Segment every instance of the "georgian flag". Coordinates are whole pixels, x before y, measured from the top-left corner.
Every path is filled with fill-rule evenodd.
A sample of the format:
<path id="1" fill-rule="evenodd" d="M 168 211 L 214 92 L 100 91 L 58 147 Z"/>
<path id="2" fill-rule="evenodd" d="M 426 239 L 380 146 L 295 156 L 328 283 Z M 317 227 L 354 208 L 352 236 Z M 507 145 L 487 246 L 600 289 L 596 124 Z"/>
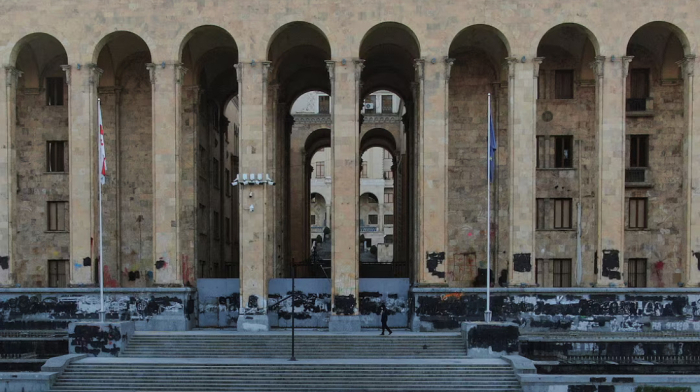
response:
<path id="1" fill-rule="evenodd" d="M 99 99 L 98 100 L 98 107 L 99 129 L 99 178 L 101 184 L 105 184 L 106 178 L 106 172 L 107 168 L 104 141 L 104 133 L 102 117 L 101 106 Z"/>

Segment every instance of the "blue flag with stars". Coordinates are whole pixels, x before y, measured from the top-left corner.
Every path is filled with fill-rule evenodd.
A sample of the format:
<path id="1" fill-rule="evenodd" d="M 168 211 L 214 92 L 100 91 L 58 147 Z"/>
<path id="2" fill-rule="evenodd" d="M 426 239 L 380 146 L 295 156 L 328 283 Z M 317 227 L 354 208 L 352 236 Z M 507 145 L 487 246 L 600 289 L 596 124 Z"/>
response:
<path id="1" fill-rule="evenodd" d="M 495 157 L 497 149 L 497 143 L 495 133 L 495 129 L 493 119 L 491 113 L 489 113 L 489 131 L 490 143 L 488 151 L 489 157 L 488 155 L 489 163 L 489 182 L 493 182 L 494 175 L 495 169 Z"/>

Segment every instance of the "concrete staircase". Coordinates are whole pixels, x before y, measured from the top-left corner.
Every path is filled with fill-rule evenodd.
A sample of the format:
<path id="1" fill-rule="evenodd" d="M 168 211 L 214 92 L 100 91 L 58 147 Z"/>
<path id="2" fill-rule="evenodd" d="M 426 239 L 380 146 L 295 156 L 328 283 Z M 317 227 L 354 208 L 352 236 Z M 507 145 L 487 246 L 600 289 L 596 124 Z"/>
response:
<path id="1" fill-rule="evenodd" d="M 380 336 L 366 333 L 350 335 L 335 335 L 321 333 L 312 335 L 306 334 L 297 335 L 295 339 L 295 355 L 296 359 L 353 358 L 410 358 L 414 359 L 427 358 L 466 358 L 466 353 L 463 340 L 459 334 L 419 334 L 395 333 L 390 336 Z M 136 333 L 121 357 L 158 358 L 280 358 L 289 359 L 291 351 L 291 338 L 289 334 L 198 334 L 194 333 L 172 334 L 154 334 Z"/>
<path id="2" fill-rule="evenodd" d="M 204 391 L 208 392 L 225 391 L 463 391 L 508 392 L 522 391 L 520 385 L 510 365 L 499 359 L 438 361 L 434 360 L 309 360 L 294 362 L 282 360 L 237 360 L 114 358 L 89 358 L 72 363 L 58 379 L 51 390 L 80 392 L 103 391 L 119 392 L 132 391 Z"/>

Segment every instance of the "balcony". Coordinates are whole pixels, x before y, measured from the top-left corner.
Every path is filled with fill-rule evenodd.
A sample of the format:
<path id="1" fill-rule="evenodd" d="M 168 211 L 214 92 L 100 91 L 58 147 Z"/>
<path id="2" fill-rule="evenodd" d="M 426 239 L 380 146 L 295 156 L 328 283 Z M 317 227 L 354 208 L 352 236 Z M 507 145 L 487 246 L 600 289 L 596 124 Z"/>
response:
<path id="1" fill-rule="evenodd" d="M 627 168 L 625 171 L 625 186 L 629 188 L 647 188 L 652 187 L 649 177 L 648 168 Z"/>
<path id="2" fill-rule="evenodd" d="M 649 97 L 647 98 L 628 98 L 626 101 L 626 115 L 629 117 L 651 117 L 654 115 L 653 108 L 653 98 Z"/>

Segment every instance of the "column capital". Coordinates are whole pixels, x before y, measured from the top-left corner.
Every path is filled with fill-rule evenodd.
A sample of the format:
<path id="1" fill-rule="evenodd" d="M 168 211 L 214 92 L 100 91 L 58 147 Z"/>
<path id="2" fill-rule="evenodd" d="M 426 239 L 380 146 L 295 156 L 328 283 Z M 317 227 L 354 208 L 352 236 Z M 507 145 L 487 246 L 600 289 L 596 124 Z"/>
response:
<path id="1" fill-rule="evenodd" d="M 621 57 L 622 75 L 622 79 L 626 79 L 627 76 L 629 71 L 629 65 L 632 60 L 635 56 L 623 56 Z"/>
<path id="2" fill-rule="evenodd" d="M 329 74 L 329 78 L 330 78 L 332 84 L 335 78 L 335 69 L 336 61 L 332 60 L 326 60 L 325 62 L 327 70 Z"/>
<path id="3" fill-rule="evenodd" d="M 184 65 L 183 63 L 177 62 L 173 64 L 175 72 L 175 83 L 181 85 L 183 82 L 184 77 L 188 70 Z"/>
<path id="4" fill-rule="evenodd" d="M 694 64 L 697 57 L 693 54 L 684 56 L 682 60 L 675 62 L 680 67 L 682 71 L 684 76 L 688 76 L 692 77 L 694 73 Z"/>
<path id="5" fill-rule="evenodd" d="M 156 80 L 156 71 L 155 73 L 156 67 L 157 65 L 154 63 L 148 63 L 147 62 L 146 67 L 149 72 L 149 76 L 150 82 L 151 84 L 155 84 Z"/>
<path id="6" fill-rule="evenodd" d="M 66 77 L 65 81 L 67 85 L 70 85 L 71 83 L 71 65 L 60 65 L 61 69 L 65 72 L 66 76 Z"/>
<path id="7" fill-rule="evenodd" d="M 594 71 L 594 73 L 598 79 L 602 79 L 604 75 L 604 64 L 606 57 L 604 56 L 596 56 L 594 61 L 589 64 L 590 68 Z"/>
<path id="8" fill-rule="evenodd" d="M 519 63 L 518 59 L 514 57 L 508 57 L 504 59 L 506 60 L 505 66 L 508 68 L 509 76 L 509 81 L 514 79 L 515 77 L 515 64 Z"/>
<path id="9" fill-rule="evenodd" d="M 270 70 L 272 65 L 272 61 L 262 61 L 261 64 L 263 80 L 264 82 L 268 82 L 269 80 Z"/>
<path id="10" fill-rule="evenodd" d="M 364 64 L 365 60 L 357 58 L 352 60 L 354 64 L 355 70 L 355 80 L 360 83 L 361 78 L 361 74 L 365 66 Z M 360 88 L 361 88 L 361 83 L 359 84 Z"/>
<path id="11" fill-rule="evenodd" d="M 414 59 L 415 79 L 416 81 L 420 81 L 424 80 L 424 74 L 425 60 L 421 58 L 417 58 L 419 59 Z"/>
<path id="12" fill-rule="evenodd" d="M 245 63 L 240 62 L 232 66 L 235 68 L 237 77 L 237 82 L 240 83 L 242 82 L 243 64 Z"/>
<path id="13" fill-rule="evenodd" d="M 445 79 L 446 83 L 449 83 L 450 78 L 451 74 L 451 69 L 455 61 L 455 59 L 448 56 L 444 56 L 445 68 Z"/>
<path id="14" fill-rule="evenodd" d="M 100 79 L 104 71 L 95 64 L 93 63 L 89 63 L 91 64 L 86 64 L 87 69 L 88 67 L 89 75 L 89 83 L 95 85 L 99 85 Z"/>
<path id="15" fill-rule="evenodd" d="M 533 63 L 533 76 L 535 79 L 539 78 L 539 72 L 540 66 L 544 60 L 546 58 L 542 57 L 536 57 L 532 59 Z"/>
<path id="16" fill-rule="evenodd" d="M 6 65 L 4 66 L 6 73 L 6 85 L 9 86 L 16 86 L 18 82 L 18 78 L 20 78 L 23 74 L 23 72 L 19 70 L 15 67 L 10 65 Z"/>

